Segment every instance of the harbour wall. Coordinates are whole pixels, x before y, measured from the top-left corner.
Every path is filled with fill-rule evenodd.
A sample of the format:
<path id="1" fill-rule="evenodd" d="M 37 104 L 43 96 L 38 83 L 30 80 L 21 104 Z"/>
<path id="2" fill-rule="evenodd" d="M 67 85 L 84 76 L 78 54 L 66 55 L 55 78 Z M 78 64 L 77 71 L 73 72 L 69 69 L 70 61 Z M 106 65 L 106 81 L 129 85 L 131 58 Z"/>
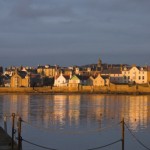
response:
<path id="1" fill-rule="evenodd" d="M 131 85 L 121 85 L 111 84 L 108 86 L 83 86 L 69 87 L 35 87 L 36 88 L 28 87 L 21 87 L 17 88 L 5 87 L 0 87 L 0 93 L 95 93 L 118 94 L 150 94 L 150 87 L 148 86 L 135 85 L 129 86 Z"/>

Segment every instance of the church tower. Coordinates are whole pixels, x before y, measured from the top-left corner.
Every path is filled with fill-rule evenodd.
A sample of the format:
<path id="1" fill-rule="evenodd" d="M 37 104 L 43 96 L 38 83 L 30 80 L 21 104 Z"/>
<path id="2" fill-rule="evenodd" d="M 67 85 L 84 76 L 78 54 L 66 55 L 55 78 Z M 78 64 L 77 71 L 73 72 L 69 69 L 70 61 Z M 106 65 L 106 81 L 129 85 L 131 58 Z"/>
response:
<path id="1" fill-rule="evenodd" d="M 102 65 L 102 59 L 101 61 L 100 56 L 98 60 L 97 67 L 99 67 L 99 69 Z"/>

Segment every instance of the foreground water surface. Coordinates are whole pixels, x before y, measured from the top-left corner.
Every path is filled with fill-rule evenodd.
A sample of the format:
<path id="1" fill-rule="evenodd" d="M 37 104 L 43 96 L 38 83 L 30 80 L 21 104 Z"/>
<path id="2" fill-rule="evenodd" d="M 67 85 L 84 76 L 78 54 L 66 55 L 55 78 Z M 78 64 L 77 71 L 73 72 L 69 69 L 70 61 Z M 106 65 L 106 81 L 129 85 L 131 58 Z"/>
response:
<path id="1" fill-rule="evenodd" d="M 130 150 L 145 150 L 144 146 L 150 149 L 150 142 L 149 144 L 150 134 L 150 96 L 141 96 L 119 95 L 108 95 L 92 94 L 94 95 L 86 94 L 82 95 L 78 94 L 54 95 L 41 95 L 19 94 L 0 94 L 0 124 L 3 128 L 3 116 L 6 115 L 8 116 L 7 120 L 8 130 L 9 134 L 11 130 L 11 118 L 9 117 L 13 112 L 19 116 L 23 119 L 22 126 L 22 138 L 35 144 L 48 148 L 52 148 L 60 150 L 86 150 L 103 146 L 112 143 L 121 139 L 122 134 L 121 123 L 123 116 L 126 124 L 125 129 L 125 149 Z M 23 141 L 23 150 L 40 150 L 45 149 L 33 145 Z M 121 150 L 121 142 L 116 142 L 116 143 L 101 149 L 108 150 Z M 143 143 L 141 145 L 135 138 L 135 137 Z M 15 127 L 17 130 L 17 123 L 15 123 Z M 134 138 L 132 134 L 134 134 Z"/>

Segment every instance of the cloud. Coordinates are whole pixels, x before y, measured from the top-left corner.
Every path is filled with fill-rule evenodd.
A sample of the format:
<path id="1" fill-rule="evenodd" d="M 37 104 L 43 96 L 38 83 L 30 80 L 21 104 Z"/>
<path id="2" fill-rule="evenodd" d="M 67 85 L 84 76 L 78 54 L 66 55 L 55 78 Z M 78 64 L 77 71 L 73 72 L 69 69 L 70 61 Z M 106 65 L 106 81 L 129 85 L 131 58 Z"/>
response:
<path id="1" fill-rule="evenodd" d="M 71 15 L 72 13 L 69 6 L 60 2 L 56 0 L 55 2 L 50 0 L 50 1 L 45 0 L 43 1 L 35 0 L 37 1 L 31 0 L 18 0 L 17 4 L 15 6 L 12 11 L 13 15 L 15 15 L 23 19 L 37 19 L 43 17 L 58 17 L 62 16 Z"/>
<path id="2" fill-rule="evenodd" d="M 54 54 L 60 54 L 67 53 L 71 55 L 72 53 L 81 54 L 91 54 L 97 56 L 98 54 L 109 55 L 113 54 L 120 55 L 128 54 L 130 56 L 131 50 L 135 54 L 145 53 L 145 55 L 149 54 L 150 40 L 150 29 L 149 31 L 150 22 L 149 17 L 150 11 L 149 7 L 150 1 L 144 0 L 143 1 L 137 0 L 99 0 L 78 0 L 74 1 L 70 0 L 0 0 L 0 43 L 1 55 L 5 56 L 11 53 L 15 54 L 20 53 L 19 57 L 24 58 L 24 55 L 31 54 L 44 56 L 36 61 L 42 61 L 45 55 Z M 85 57 L 86 61 L 88 62 L 89 57 Z M 102 54 L 101 49 L 106 49 Z"/>

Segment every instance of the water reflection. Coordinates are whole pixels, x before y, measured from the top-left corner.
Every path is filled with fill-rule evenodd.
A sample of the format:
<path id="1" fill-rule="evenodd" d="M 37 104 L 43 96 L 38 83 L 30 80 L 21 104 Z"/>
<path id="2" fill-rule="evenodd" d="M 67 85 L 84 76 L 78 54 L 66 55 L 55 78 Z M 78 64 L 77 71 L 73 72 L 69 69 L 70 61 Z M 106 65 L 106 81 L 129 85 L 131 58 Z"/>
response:
<path id="1" fill-rule="evenodd" d="M 127 120 L 129 124 L 132 129 L 137 130 L 138 130 L 139 125 L 142 128 L 146 128 L 148 124 L 148 112 L 149 114 L 148 105 L 148 98 L 150 97 L 146 96 L 136 96 L 138 97 L 131 96 L 128 101 L 127 103 L 128 105 L 128 110 L 126 110 L 126 122 Z"/>
<path id="2" fill-rule="evenodd" d="M 24 120 L 34 125 L 38 125 L 44 128 L 50 128 L 59 130 L 75 128 L 100 128 L 100 127 L 113 122 L 118 122 L 124 117 L 129 126 L 132 130 L 137 131 L 141 129 L 147 128 L 149 122 L 150 112 L 149 113 L 150 107 L 150 96 L 135 96 L 113 95 L 76 95 L 78 94 L 72 95 L 44 95 L 12 94 L 0 94 L 0 113 L 7 114 L 15 113 L 20 115 Z M 2 117 L 1 120 L 2 122 Z"/>

